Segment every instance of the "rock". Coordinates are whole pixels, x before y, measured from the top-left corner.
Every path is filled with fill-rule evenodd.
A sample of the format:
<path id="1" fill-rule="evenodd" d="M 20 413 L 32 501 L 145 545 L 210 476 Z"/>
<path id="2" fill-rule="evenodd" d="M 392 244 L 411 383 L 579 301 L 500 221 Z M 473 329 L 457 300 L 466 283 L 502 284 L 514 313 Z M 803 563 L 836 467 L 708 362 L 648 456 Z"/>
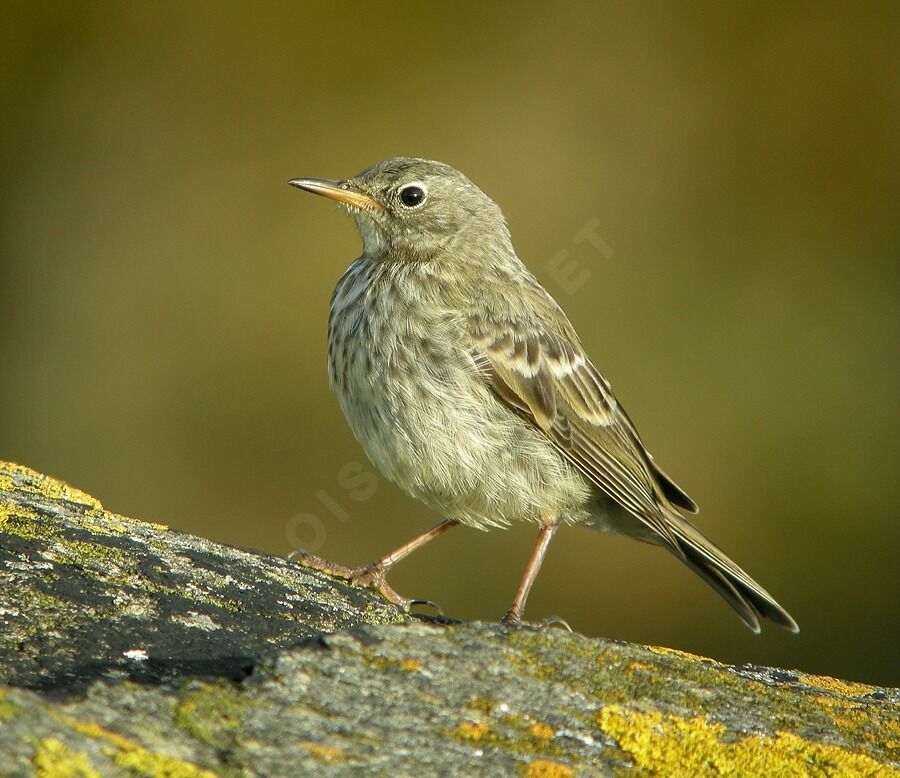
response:
<path id="1" fill-rule="evenodd" d="M 0 463 L 0 571 L 2 631 L 0 635 L 0 683 L 56 691 L 106 677 L 152 682 L 198 675 L 242 679 L 265 651 L 298 643 L 302 639 L 364 623 L 378 624 L 406 620 L 404 613 L 367 589 L 353 588 L 284 559 L 223 545 L 104 511 L 99 501 L 63 483 L 16 465 Z"/>
<path id="2" fill-rule="evenodd" d="M 0 749 L 3 775 L 114 776 L 483 775 L 569 776 L 573 775 L 900 776 L 900 692 L 798 672 L 748 666 L 733 667 L 679 652 L 581 636 L 558 629 L 510 629 L 495 624 L 430 622 L 412 619 L 367 590 L 357 589 L 279 558 L 221 545 L 105 512 L 96 500 L 62 483 L 16 465 L 0 464 L 0 674 Z"/>

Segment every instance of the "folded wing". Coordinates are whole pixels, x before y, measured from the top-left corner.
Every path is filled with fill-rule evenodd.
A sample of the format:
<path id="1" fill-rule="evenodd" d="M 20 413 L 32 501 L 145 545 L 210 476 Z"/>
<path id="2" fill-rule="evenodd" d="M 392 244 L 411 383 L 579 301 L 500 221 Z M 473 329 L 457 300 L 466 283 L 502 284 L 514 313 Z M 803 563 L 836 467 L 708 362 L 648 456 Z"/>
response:
<path id="1" fill-rule="evenodd" d="M 600 489 L 650 528 L 679 556 L 684 556 L 661 510 L 661 503 L 673 496 L 672 503 L 695 511 L 696 505 L 657 468 L 639 440 L 633 425 L 618 404 L 609 385 L 586 356 L 577 341 L 523 321 L 490 322 L 474 317 L 469 322 L 469 330 L 474 343 L 472 355 L 480 371 L 498 398 L 530 421 L 544 433 L 565 459 Z"/>

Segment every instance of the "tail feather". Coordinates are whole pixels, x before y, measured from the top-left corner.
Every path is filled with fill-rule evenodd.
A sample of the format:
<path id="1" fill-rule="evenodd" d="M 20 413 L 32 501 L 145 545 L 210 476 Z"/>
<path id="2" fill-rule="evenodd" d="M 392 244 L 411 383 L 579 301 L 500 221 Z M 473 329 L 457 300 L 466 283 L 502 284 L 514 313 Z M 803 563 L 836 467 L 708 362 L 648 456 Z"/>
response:
<path id="1" fill-rule="evenodd" d="M 727 578 L 724 574 L 714 567 L 706 566 L 702 563 L 697 561 L 692 555 L 686 554 L 685 560 L 686 564 L 720 595 L 752 631 L 758 634 L 761 630 L 758 612 Z"/>
<path id="2" fill-rule="evenodd" d="M 648 452 L 648 456 L 656 482 L 665 497 L 673 504 L 679 508 L 691 513 L 695 514 L 699 512 L 699 507 L 682 488 L 677 485 L 672 478 L 665 473 Z"/>
<path id="3" fill-rule="evenodd" d="M 760 617 L 768 619 L 792 632 L 799 632 L 799 627 L 789 613 L 776 602 L 774 598 L 724 553 L 683 518 L 674 515 L 670 519 L 670 527 L 680 547 L 685 562 L 723 598 L 749 628 L 755 632 L 760 633 Z"/>

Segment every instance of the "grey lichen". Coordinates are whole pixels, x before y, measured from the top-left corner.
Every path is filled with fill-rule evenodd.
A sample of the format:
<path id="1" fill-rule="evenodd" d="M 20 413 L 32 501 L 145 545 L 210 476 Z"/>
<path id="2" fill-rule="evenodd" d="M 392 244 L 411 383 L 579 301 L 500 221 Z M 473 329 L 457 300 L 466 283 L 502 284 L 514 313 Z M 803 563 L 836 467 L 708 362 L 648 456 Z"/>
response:
<path id="1" fill-rule="evenodd" d="M 283 559 L 226 546 L 104 511 L 99 501 L 56 480 L 17 465 L 0 463 L 0 578 L 4 594 L 0 619 L 0 678 L 24 686 L 54 688 L 91 681 L 102 675 L 150 680 L 189 672 L 240 678 L 265 650 L 293 644 L 309 636 L 362 623 L 389 623 L 407 619 L 400 610 L 367 590 L 350 587 Z M 125 652 L 143 651 L 148 661 L 135 663 Z"/>

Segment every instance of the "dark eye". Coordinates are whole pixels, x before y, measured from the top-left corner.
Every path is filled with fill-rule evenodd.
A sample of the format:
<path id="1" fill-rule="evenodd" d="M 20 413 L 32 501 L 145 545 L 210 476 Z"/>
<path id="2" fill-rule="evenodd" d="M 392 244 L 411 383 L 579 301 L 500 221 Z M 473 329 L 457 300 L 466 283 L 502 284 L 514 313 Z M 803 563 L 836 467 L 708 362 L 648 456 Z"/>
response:
<path id="1" fill-rule="evenodd" d="M 403 187 L 400 191 L 400 199 L 403 205 L 409 208 L 416 207 L 424 202 L 426 195 L 425 189 L 418 185 L 410 185 Z"/>

